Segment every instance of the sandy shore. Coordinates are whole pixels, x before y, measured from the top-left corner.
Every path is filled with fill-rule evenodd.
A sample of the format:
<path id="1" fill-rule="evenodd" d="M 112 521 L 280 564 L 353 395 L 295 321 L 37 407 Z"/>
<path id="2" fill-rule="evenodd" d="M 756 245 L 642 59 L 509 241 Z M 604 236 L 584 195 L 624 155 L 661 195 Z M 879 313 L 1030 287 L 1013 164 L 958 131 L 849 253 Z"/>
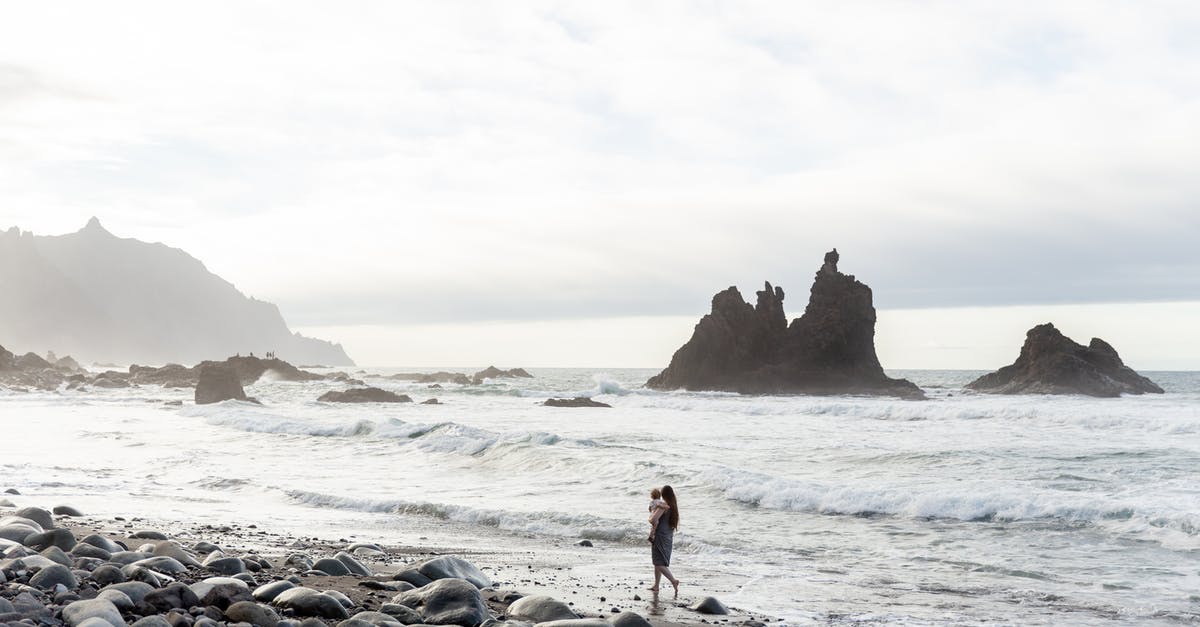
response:
<path id="1" fill-rule="evenodd" d="M 546 595 L 567 604 L 581 618 L 610 620 L 624 612 L 635 612 L 657 627 L 704 624 L 723 624 L 756 627 L 776 620 L 731 608 L 728 615 L 706 615 L 688 608 L 704 595 L 690 594 L 685 580 L 681 597 L 674 598 L 665 582 L 666 594 L 649 592 L 651 570 L 648 564 L 641 566 L 645 574 L 643 580 L 627 573 L 606 573 L 614 566 L 596 553 L 602 548 L 578 547 L 566 561 L 561 550 L 542 554 L 528 551 L 469 549 L 451 546 L 399 546 L 376 543 L 381 552 L 355 555 L 375 575 L 371 576 L 326 576 L 307 573 L 286 563 L 289 555 L 300 553 L 316 559 L 331 557 L 355 543 L 374 543 L 373 539 L 351 535 L 335 538 L 301 537 L 251 525 L 215 525 L 186 521 L 151 520 L 134 517 L 99 518 L 54 516 L 57 526 L 70 529 L 77 539 L 96 533 L 135 549 L 149 541 L 135 537 L 145 531 L 159 531 L 189 551 L 201 542 L 213 543 L 229 556 L 259 555 L 272 566 L 250 574 L 258 585 L 290 577 L 300 577 L 300 585 L 322 591 L 335 590 L 349 597 L 357 611 L 377 611 L 385 603 L 390 603 L 397 592 L 380 588 L 395 583 L 392 576 L 418 563 L 443 555 L 453 555 L 471 562 L 494 583 L 481 591 L 490 612 L 501 621 L 507 617 L 509 604 L 524 595 Z M 217 574 L 202 568 L 192 568 L 178 579 L 188 584 Z M 0 507 L 0 519 L 14 514 L 16 510 Z M 630 564 L 632 573 L 640 566 Z"/>

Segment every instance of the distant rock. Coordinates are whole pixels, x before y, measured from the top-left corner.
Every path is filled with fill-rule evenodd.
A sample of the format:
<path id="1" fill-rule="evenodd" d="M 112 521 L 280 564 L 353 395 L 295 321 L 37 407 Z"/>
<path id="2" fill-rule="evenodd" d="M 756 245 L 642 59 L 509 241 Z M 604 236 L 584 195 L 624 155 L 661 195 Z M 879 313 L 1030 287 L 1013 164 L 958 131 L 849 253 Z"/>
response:
<path id="1" fill-rule="evenodd" d="M 420 404 L 427 405 L 438 405 L 443 404 L 436 398 L 431 398 L 421 402 Z"/>
<path id="2" fill-rule="evenodd" d="M 981 377 L 970 383 L 965 387 L 981 392 L 1001 394 L 1080 394 L 1101 397 L 1116 397 L 1124 394 L 1163 393 L 1162 388 L 1125 365 L 1114 348 L 1099 338 L 1093 338 L 1088 346 L 1082 346 L 1064 335 L 1049 322 L 1029 329 L 1019 356 L 1013 364 Z"/>
<path id="3" fill-rule="evenodd" d="M 494 366 L 490 366 L 485 369 L 475 373 L 472 378 L 473 385 L 481 385 L 485 379 L 510 378 L 532 378 L 534 377 L 522 368 L 515 368 L 508 370 L 503 370 L 499 369 Z"/>
<path id="4" fill-rule="evenodd" d="M 440 371 L 433 373 L 400 373 L 391 375 L 387 378 L 398 380 L 411 381 L 419 383 L 435 384 L 446 383 L 451 383 L 461 385 L 470 385 L 472 381 L 470 377 L 462 373 Z"/>
<path id="5" fill-rule="evenodd" d="M 0 371 L 14 369 L 15 367 L 15 357 L 13 353 L 7 350 L 0 344 Z"/>
<path id="6" fill-rule="evenodd" d="M 30 352 L 14 360 L 16 367 L 23 370 L 48 369 L 54 366 L 36 353 Z"/>
<path id="7" fill-rule="evenodd" d="M 324 380 L 325 376 L 301 370 L 281 359 L 275 358 L 260 358 L 252 355 L 248 356 L 239 355 L 227 358 L 224 362 L 216 362 L 208 361 L 200 362 L 197 367 L 202 367 L 209 364 L 222 363 L 227 366 L 233 368 L 243 385 L 247 385 L 259 380 L 265 374 L 269 372 L 278 380 L 287 381 L 305 381 Z"/>
<path id="8" fill-rule="evenodd" d="M 895 396 L 905 398 L 925 398 L 920 388 L 906 380 L 886 377 L 873 347 L 876 317 L 870 287 L 837 270 L 838 256 L 836 249 L 827 254 L 811 288 L 809 302 L 803 315 L 788 324 L 783 308 L 784 290 L 767 283 L 757 294 L 756 306 L 746 303 L 735 286 L 714 295 L 711 312 L 699 321 L 690 340 L 676 351 L 669 366 L 646 383 L 648 388 L 727 391 L 748 394 L 858 394 Z"/>
<path id="9" fill-rule="evenodd" d="M 194 397 L 196 404 L 210 404 L 232 399 L 241 400 L 248 400 L 246 395 L 236 372 L 231 366 L 211 362 L 199 368 L 199 375 Z"/>
<path id="10" fill-rule="evenodd" d="M 611 405 L 591 399 L 587 397 L 576 397 L 574 398 L 555 398 L 547 399 L 543 404 L 544 406 L 573 408 L 590 407 L 611 408 Z"/>
<path id="11" fill-rule="evenodd" d="M 330 391 L 321 395 L 317 400 L 321 402 L 356 403 L 376 402 L 385 403 L 407 403 L 413 401 L 409 396 L 373 387 L 366 387 L 362 388 L 354 388 L 343 391 Z"/>

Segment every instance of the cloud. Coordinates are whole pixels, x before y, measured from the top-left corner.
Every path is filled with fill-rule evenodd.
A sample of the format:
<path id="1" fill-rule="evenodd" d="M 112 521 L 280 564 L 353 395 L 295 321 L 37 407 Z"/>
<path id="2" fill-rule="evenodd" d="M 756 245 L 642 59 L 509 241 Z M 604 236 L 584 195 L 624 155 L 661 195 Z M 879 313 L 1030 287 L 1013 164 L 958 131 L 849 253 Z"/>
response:
<path id="1" fill-rule="evenodd" d="M 4 222 L 48 233 L 72 230 L 96 213 L 113 232 L 183 247 L 250 294 L 279 303 L 290 321 L 315 325 L 687 314 L 705 311 L 711 294 L 732 283 L 754 290 L 764 278 L 783 285 L 797 314 L 822 252 L 838 245 L 845 268 L 871 285 L 882 308 L 1187 299 L 1197 294 L 1200 186 L 1190 165 L 1200 161 L 1200 47 L 1193 43 L 1200 12 L 1190 4 L 1055 3 L 1046 6 L 842 3 L 832 7 L 770 3 L 359 3 L 332 11 L 316 3 L 209 3 L 188 8 L 141 2 L 124 11 L 93 4 L 24 6 L 0 30 L 0 81 L 0 189 Z"/>

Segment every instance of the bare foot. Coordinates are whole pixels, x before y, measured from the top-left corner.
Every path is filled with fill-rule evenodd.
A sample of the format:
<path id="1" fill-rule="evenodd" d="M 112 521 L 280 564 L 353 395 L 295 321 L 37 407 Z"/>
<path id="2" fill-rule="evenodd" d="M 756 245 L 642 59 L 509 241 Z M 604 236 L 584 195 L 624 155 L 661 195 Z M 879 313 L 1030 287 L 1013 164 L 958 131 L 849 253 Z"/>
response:
<path id="1" fill-rule="evenodd" d="M 674 594 L 676 598 L 678 595 L 680 582 L 679 580 L 675 580 L 672 584 L 674 588 Z"/>
<path id="2" fill-rule="evenodd" d="M 647 589 L 649 590 L 656 593 L 659 591 L 659 587 L 658 586 L 654 586 Z"/>

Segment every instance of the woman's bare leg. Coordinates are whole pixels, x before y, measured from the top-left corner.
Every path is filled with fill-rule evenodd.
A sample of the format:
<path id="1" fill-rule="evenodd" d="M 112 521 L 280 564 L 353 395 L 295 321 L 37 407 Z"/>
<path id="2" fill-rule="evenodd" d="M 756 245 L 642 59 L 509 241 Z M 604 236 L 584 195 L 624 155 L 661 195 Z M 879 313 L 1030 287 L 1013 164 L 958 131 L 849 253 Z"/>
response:
<path id="1" fill-rule="evenodd" d="M 660 587 L 661 573 L 661 566 L 654 565 L 654 585 L 650 589 L 651 591 L 658 592 Z"/>
<path id="2" fill-rule="evenodd" d="M 656 579 L 660 572 L 665 575 L 674 588 L 675 596 L 678 596 L 678 590 L 680 581 L 674 577 L 668 567 L 662 566 L 656 566 Z M 657 580 L 656 585 L 657 587 Z"/>

